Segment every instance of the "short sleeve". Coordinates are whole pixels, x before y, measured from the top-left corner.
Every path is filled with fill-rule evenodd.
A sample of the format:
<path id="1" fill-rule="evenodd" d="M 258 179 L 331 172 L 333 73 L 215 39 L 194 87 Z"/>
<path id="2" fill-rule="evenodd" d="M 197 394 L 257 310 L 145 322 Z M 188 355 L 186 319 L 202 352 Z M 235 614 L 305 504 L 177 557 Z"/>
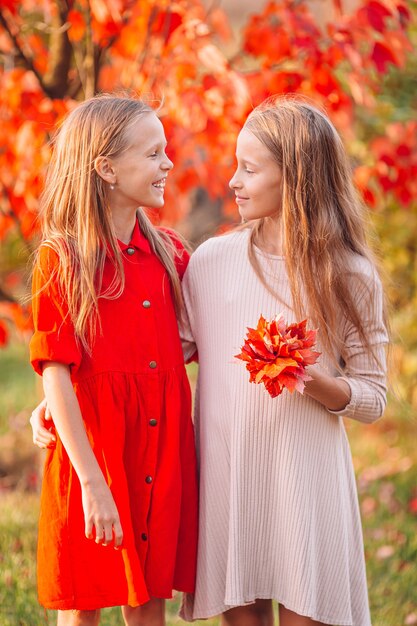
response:
<path id="1" fill-rule="evenodd" d="M 47 361 L 61 363 L 69 366 L 72 374 L 78 369 L 81 361 L 81 352 L 77 344 L 73 326 L 69 316 L 67 303 L 58 284 L 59 257 L 55 251 L 44 243 L 38 253 L 38 258 L 34 269 L 32 283 L 32 307 L 34 327 L 34 332 L 30 344 L 30 360 L 34 370 L 42 376 L 43 363 Z"/>
<path id="2" fill-rule="evenodd" d="M 343 410 L 331 412 L 366 423 L 372 423 L 382 416 L 386 403 L 386 360 L 385 347 L 388 342 L 388 337 L 383 318 L 383 292 L 381 282 L 374 269 L 364 274 L 352 274 L 352 292 L 356 301 L 363 325 L 368 337 L 371 353 L 365 348 L 357 329 L 352 323 L 345 318 L 342 326 L 344 373 L 342 379 L 346 381 L 351 391 L 351 400 Z"/>

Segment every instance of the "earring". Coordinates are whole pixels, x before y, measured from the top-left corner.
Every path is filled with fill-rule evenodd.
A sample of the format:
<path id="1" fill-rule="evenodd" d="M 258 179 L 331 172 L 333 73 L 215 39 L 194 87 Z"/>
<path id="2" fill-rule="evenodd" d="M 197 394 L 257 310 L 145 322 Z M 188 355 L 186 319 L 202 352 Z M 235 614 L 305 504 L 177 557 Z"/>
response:
<path id="1" fill-rule="evenodd" d="M 115 185 L 114 184 L 110 184 L 110 190 L 114 190 L 115 189 Z"/>

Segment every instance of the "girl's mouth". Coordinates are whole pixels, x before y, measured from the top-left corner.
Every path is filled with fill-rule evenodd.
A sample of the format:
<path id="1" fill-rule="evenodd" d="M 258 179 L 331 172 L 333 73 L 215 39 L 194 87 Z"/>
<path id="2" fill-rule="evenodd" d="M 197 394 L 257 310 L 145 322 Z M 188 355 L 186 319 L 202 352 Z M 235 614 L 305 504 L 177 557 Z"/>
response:
<path id="1" fill-rule="evenodd" d="M 153 183 L 151 184 L 155 187 L 159 189 L 164 189 L 165 187 L 166 181 L 166 177 L 164 177 Z"/>

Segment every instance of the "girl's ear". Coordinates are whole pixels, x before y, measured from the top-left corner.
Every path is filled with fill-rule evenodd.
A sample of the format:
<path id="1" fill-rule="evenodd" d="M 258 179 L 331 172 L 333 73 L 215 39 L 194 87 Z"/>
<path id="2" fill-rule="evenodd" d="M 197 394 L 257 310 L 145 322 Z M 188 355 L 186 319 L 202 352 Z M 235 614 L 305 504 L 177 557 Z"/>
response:
<path id="1" fill-rule="evenodd" d="M 94 164 L 94 168 L 98 175 L 106 182 L 110 184 L 116 184 L 116 174 L 113 166 L 111 162 L 108 157 L 104 156 L 100 156 L 95 159 Z"/>

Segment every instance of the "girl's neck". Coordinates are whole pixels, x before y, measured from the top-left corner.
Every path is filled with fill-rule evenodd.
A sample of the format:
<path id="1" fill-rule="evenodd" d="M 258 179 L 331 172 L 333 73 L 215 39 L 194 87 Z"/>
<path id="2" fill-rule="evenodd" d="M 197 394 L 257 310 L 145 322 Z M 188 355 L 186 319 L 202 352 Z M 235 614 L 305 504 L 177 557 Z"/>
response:
<path id="1" fill-rule="evenodd" d="M 128 211 L 130 212 L 112 211 L 112 217 L 115 233 L 118 240 L 126 244 L 129 244 L 131 240 L 133 231 L 136 223 L 136 209 L 134 212 Z"/>
<path id="2" fill-rule="evenodd" d="M 262 225 L 257 234 L 255 241 L 255 245 L 263 252 L 276 256 L 283 256 L 283 250 L 282 223 L 280 219 L 275 217 L 273 218 L 264 218 Z"/>

